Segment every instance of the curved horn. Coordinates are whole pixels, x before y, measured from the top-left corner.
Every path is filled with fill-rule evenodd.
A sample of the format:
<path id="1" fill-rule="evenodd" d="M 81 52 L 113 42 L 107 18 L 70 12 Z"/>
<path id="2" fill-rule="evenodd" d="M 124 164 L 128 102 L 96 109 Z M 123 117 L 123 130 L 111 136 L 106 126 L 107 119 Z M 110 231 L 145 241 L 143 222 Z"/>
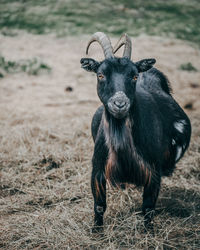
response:
<path id="1" fill-rule="evenodd" d="M 113 50 L 113 53 L 116 53 L 124 44 L 125 46 L 123 54 L 123 57 L 126 57 L 130 59 L 131 58 L 132 46 L 131 40 L 129 36 L 126 34 L 122 35 L 121 37 L 115 46 Z"/>
<path id="2" fill-rule="evenodd" d="M 102 32 L 97 32 L 93 34 L 89 42 L 88 43 L 86 50 L 86 54 L 88 54 L 89 48 L 92 43 L 96 41 L 100 44 L 103 50 L 105 57 L 106 58 L 114 57 L 113 50 L 110 40 L 107 35 L 106 35 Z"/>

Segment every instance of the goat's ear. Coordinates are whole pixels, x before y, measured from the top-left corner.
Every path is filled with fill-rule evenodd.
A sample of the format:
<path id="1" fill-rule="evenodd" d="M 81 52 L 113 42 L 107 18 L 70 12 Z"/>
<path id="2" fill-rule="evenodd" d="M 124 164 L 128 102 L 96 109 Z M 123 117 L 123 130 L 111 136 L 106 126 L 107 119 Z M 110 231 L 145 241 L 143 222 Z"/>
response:
<path id="1" fill-rule="evenodd" d="M 156 60 L 152 58 L 150 59 L 144 59 L 137 62 L 135 64 L 138 70 L 138 72 L 144 72 L 148 70 L 153 67 L 153 66 L 156 62 Z"/>
<path id="2" fill-rule="evenodd" d="M 80 60 L 81 66 L 81 67 L 87 71 L 91 72 L 95 72 L 96 73 L 98 68 L 100 64 L 100 63 L 94 60 L 95 59 L 87 58 L 83 58 Z"/>

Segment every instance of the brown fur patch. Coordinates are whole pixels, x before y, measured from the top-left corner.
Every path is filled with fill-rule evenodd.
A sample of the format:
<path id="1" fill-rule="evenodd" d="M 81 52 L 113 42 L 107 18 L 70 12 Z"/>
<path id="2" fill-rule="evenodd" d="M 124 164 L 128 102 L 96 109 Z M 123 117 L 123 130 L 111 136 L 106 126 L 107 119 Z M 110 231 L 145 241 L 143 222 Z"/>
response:
<path id="1" fill-rule="evenodd" d="M 145 184 L 148 186 L 149 186 L 151 182 L 152 173 L 153 172 L 149 171 L 148 179 L 148 183 Z"/>
<path id="2" fill-rule="evenodd" d="M 148 171 L 149 173 L 148 168 L 146 168 L 145 173 L 145 180 L 146 184 L 149 178 L 149 174 Z"/>
<path id="3" fill-rule="evenodd" d="M 104 127 L 106 130 L 110 127 L 109 126 L 107 119 L 105 117 L 105 113 L 104 115 Z"/>
<path id="4" fill-rule="evenodd" d="M 109 153 L 109 157 L 107 161 L 107 163 L 105 169 L 106 179 L 111 183 L 113 168 L 114 167 L 116 162 L 116 158 L 115 153 L 111 150 L 110 150 L 111 152 Z"/>
<path id="5" fill-rule="evenodd" d="M 105 191 L 104 186 L 103 188 L 103 183 L 102 182 L 100 183 L 97 179 L 97 177 L 95 177 L 95 188 L 97 200 L 99 197 L 102 198 L 102 193 L 106 192 Z"/>
<path id="6" fill-rule="evenodd" d="M 164 156 L 166 160 L 170 158 L 170 154 L 169 150 L 167 150 L 164 152 Z"/>
<path id="7" fill-rule="evenodd" d="M 103 193 L 105 193 L 105 189 L 104 188 L 103 183 L 101 183 L 101 189 Z M 104 177 L 105 179 L 105 175 L 103 173 Z"/>
<path id="8" fill-rule="evenodd" d="M 100 190 L 99 183 L 96 177 L 95 178 L 95 185 L 96 197 L 98 200 L 99 196 L 101 196 Z"/>
<path id="9" fill-rule="evenodd" d="M 131 130 L 131 126 L 132 126 L 130 119 L 127 119 L 126 122 L 126 124 L 125 124 L 128 129 Z"/>

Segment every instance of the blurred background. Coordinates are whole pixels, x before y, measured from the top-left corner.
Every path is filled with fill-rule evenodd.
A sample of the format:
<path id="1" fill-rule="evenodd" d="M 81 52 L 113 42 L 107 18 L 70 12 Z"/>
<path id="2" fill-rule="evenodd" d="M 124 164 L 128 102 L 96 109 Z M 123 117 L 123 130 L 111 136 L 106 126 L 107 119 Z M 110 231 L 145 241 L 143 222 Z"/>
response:
<path id="1" fill-rule="evenodd" d="M 0 0 L 0 249 L 158 249 L 162 250 L 175 249 L 199 249 L 200 245 L 200 87 L 200 0 L 140 0 L 81 0 Z M 113 46 L 125 31 L 131 37 L 133 44 L 132 60 L 135 61 L 146 58 L 155 58 L 157 62 L 155 66 L 169 78 L 173 91 L 173 96 L 190 118 L 193 129 L 191 143 L 188 151 L 179 163 L 172 177 L 163 179 L 161 192 L 158 200 L 154 235 L 144 232 L 143 221 L 141 214 L 142 190 L 131 186 L 125 191 L 108 188 L 108 206 L 105 216 L 104 236 L 92 235 L 91 230 L 93 222 L 93 200 L 90 188 L 91 162 L 93 147 L 90 129 L 91 119 L 100 102 L 96 93 L 96 76 L 81 69 L 79 60 L 85 56 L 85 48 L 92 34 L 98 31 L 102 31 L 109 35 Z M 92 44 L 89 54 L 92 58 L 102 60 L 103 54 L 99 44 Z M 121 55 L 122 49 L 117 55 Z"/>
<path id="2" fill-rule="evenodd" d="M 103 0 L 99 1 L 95 0 L 87 0 L 83 1 L 77 0 L 39 0 L 35 1 L 27 0 L 20 1 L 8 0 L 1 0 L 0 5 L 0 24 L 1 32 L 6 35 L 15 35 L 15 29 L 24 30 L 31 33 L 38 34 L 43 34 L 54 33 L 58 36 L 90 34 L 97 30 L 100 30 L 110 35 L 118 36 L 125 32 L 132 36 L 137 36 L 143 33 L 150 35 L 155 35 L 183 39 L 199 44 L 200 42 L 200 30 L 199 21 L 200 4 L 198 0 L 171 0 L 167 1 L 161 0 L 149 1 L 133 0 Z"/>

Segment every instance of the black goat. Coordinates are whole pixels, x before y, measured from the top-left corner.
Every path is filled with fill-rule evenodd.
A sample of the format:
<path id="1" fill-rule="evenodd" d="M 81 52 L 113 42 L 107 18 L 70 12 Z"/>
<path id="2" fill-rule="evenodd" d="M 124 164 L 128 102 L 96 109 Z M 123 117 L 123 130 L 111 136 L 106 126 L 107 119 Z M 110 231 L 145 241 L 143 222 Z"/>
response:
<path id="1" fill-rule="evenodd" d="M 82 69 L 97 73 L 97 93 L 103 105 L 97 109 L 92 121 L 92 134 L 95 144 L 92 162 L 93 166 L 91 181 L 92 192 L 94 197 L 95 227 L 95 231 L 103 225 L 103 215 L 106 209 L 106 179 L 114 186 L 124 187 L 126 183 L 131 183 L 137 186 L 144 186 L 142 211 L 144 215 L 145 226 L 150 225 L 155 207 L 156 202 L 160 189 L 161 177 L 171 175 L 177 163 L 183 155 L 189 145 L 191 133 L 191 127 L 190 122 L 187 116 L 173 98 L 171 94 L 171 88 L 167 79 L 160 71 L 152 67 L 156 61 L 155 59 L 145 59 L 134 63 L 130 60 L 131 54 L 131 39 L 126 35 L 122 36 L 114 50 L 109 39 L 104 33 L 96 32 L 92 37 L 88 44 L 86 54 L 91 43 L 97 41 L 103 49 L 105 56 L 105 60 L 98 62 L 90 58 L 81 58 Z M 115 57 L 114 54 L 122 45 L 125 45 L 124 53 L 122 58 Z"/>

